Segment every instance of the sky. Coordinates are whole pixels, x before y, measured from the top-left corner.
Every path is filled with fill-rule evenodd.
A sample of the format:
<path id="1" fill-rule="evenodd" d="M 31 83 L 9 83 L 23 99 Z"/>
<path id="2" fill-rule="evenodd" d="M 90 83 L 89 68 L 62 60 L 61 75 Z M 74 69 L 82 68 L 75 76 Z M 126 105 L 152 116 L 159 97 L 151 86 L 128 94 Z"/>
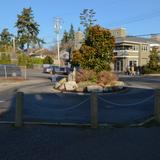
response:
<path id="1" fill-rule="evenodd" d="M 56 40 L 56 35 L 54 31 L 54 23 L 55 17 L 60 17 L 62 21 L 62 27 L 60 36 L 62 37 L 64 30 L 69 31 L 70 25 L 73 24 L 75 30 L 78 30 L 79 26 L 83 31 L 83 27 L 80 24 L 80 13 L 82 13 L 83 9 L 93 9 L 96 13 L 95 18 L 97 19 L 96 23 L 106 28 L 111 29 L 119 28 L 121 27 L 126 28 L 128 35 L 143 35 L 156 33 L 160 33 L 160 0 L 1 0 L 0 7 L 0 33 L 3 28 L 8 28 L 11 33 L 15 35 L 17 30 L 14 26 L 17 20 L 17 14 L 21 14 L 23 8 L 27 8 L 31 7 L 33 11 L 35 21 L 40 25 L 39 29 L 40 29 L 39 37 L 43 39 L 46 43 L 46 47 L 52 45 Z"/>

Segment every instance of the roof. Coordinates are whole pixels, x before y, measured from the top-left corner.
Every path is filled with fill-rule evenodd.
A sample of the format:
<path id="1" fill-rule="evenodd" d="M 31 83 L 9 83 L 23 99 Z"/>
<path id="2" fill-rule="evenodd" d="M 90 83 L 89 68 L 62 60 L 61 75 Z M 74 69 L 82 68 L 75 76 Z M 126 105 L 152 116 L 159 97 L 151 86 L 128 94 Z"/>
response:
<path id="1" fill-rule="evenodd" d="M 117 44 L 118 43 L 127 42 L 142 43 L 156 44 L 160 44 L 160 41 L 149 38 L 145 38 L 133 36 L 127 36 L 125 37 L 119 37 L 115 38 Z"/>

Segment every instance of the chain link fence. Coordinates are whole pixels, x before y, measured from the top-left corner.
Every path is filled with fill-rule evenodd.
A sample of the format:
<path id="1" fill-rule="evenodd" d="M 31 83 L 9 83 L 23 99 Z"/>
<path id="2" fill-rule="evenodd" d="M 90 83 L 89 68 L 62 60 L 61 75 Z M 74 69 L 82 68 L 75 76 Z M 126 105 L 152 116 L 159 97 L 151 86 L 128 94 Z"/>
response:
<path id="1" fill-rule="evenodd" d="M 5 64 L 7 65 L 3 64 L 0 64 L 0 78 L 16 77 L 21 77 L 22 74 L 21 71 L 20 67 L 14 64 Z"/>

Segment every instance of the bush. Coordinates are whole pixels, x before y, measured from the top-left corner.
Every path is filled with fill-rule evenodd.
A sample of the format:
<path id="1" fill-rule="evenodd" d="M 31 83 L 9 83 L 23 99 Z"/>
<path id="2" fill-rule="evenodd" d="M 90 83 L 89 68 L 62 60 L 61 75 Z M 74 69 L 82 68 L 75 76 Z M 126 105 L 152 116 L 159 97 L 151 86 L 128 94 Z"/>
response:
<path id="1" fill-rule="evenodd" d="M 87 81 L 96 82 L 97 80 L 96 72 L 92 70 L 90 70 L 80 69 L 80 70 L 76 72 L 76 81 L 77 83 Z"/>
<path id="2" fill-rule="evenodd" d="M 145 66 L 143 66 L 144 73 L 147 74 L 153 74 L 160 73 L 160 66 L 158 66 L 155 68 L 151 68 L 147 65 Z"/>
<path id="3" fill-rule="evenodd" d="M 106 71 L 102 71 L 98 73 L 93 70 L 86 70 L 82 69 L 76 72 L 76 81 L 77 83 L 82 82 L 89 81 L 95 83 L 97 83 L 103 86 L 109 84 L 114 84 L 116 80 L 117 82 L 118 78 L 115 74 L 114 74 L 110 72 Z"/>
<path id="4" fill-rule="evenodd" d="M 20 53 L 18 56 L 18 65 L 23 66 L 27 66 L 27 68 L 33 68 L 33 63 L 31 58 L 27 55 L 23 53 Z"/>
<path id="5" fill-rule="evenodd" d="M 53 64 L 54 61 L 53 60 L 50 56 L 46 56 L 43 61 L 43 64 Z"/>
<path id="6" fill-rule="evenodd" d="M 9 54 L 2 53 L 0 56 L 0 64 L 11 64 L 11 59 Z"/>
<path id="7" fill-rule="evenodd" d="M 34 64 L 43 64 L 43 59 L 39 58 L 32 58 L 33 65 Z"/>
<path id="8" fill-rule="evenodd" d="M 102 72 L 98 73 L 98 79 L 97 83 L 98 83 L 103 86 L 104 85 L 111 84 L 116 83 L 114 82 L 118 80 L 118 77 L 114 74 L 110 72 L 106 71 L 100 71 Z"/>

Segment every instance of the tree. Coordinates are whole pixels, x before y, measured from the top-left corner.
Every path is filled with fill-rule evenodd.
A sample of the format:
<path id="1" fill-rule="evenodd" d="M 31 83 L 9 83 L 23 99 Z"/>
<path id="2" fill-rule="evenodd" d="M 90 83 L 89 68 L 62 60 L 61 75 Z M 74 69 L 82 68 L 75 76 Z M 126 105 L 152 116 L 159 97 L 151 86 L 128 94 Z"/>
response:
<path id="1" fill-rule="evenodd" d="M 61 43 L 62 45 L 68 42 L 69 40 L 69 36 L 67 31 L 65 29 L 62 40 L 61 39 Z"/>
<path id="2" fill-rule="evenodd" d="M 75 33 L 73 25 L 71 24 L 69 32 L 65 31 L 63 35 L 63 37 L 61 41 L 61 49 L 63 49 L 67 51 L 68 53 L 69 51 L 69 62 L 72 54 L 72 51 L 74 47 L 75 41 Z"/>
<path id="3" fill-rule="evenodd" d="M 1 39 L 0 37 L 0 43 L 3 45 L 10 45 L 12 41 L 12 36 L 14 35 L 10 34 L 10 31 L 9 33 L 8 28 L 4 28 L 1 33 L 0 35 Z"/>
<path id="4" fill-rule="evenodd" d="M 11 63 L 11 59 L 9 54 L 2 53 L 0 57 L 0 64 L 10 64 Z"/>
<path id="5" fill-rule="evenodd" d="M 17 21 L 15 25 L 16 26 L 18 30 L 17 33 L 17 37 L 19 41 L 20 48 L 23 49 L 24 49 L 26 44 L 27 47 L 27 51 L 31 45 L 36 45 L 36 44 L 40 45 L 40 43 L 43 43 L 43 39 L 42 41 L 41 39 L 37 37 L 39 33 L 39 25 L 34 20 L 33 12 L 31 8 L 24 8 L 21 14 L 21 15 L 16 16 L 18 17 Z"/>
<path id="6" fill-rule="evenodd" d="M 53 60 L 50 56 L 46 56 L 43 61 L 43 64 L 53 64 Z"/>
<path id="7" fill-rule="evenodd" d="M 88 29 L 92 26 L 93 26 L 96 21 L 95 17 L 94 19 L 96 12 L 92 9 L 84 9 L 82 13 L 80 13 L 80 22 L 81 20 L 80 24 L 84 27 L 84 32 L 87 37 L 86 33 L 87 34 L 88 33 Z"/>
<path id="8" fill-rule="evenodd" d="M 32 57 L 30 57 L 27 55 L 23 53 L 19 53 L 18 58 L 18 65 L 22 66 L 26 66 L 28 68 L 32 68 L 33 66 L 33 62 L 31 58 Z"/>
<path id="9" fill-rule="evenodd" d="M 79 66 L 79 65 L 81 61 L 81 55 L 79 51 L 80 50 L 74 50 L 72 54 L 72 65 L 75 66 Z"/>
<path id="10" fill-rule="evenodd" d="M 7 49 L 7 48 L 12 46 L 12 36 L 13 36 L 8 30 L 8 28 L 4 28 L 1 33 L 0 36 L 0 48 L 4 50 L 5 52 Z"/>
<path id="11" fill-rule="evenodd" d="M 75 37 L 75 33 L 73 25 L 71 23 L 69 34 L 69 40 L 74 41 Z"/>
<path id="12" fill-rule="evenodd" d="M 88 31 L 88 35 L 86 38 L 85 43 L 81 46 L 80 50 L 80 54 L 82 54 L 78 57 L 81 57 L 80 64 L 82 68 L 87 69 L 92 69 L 98 72 L 104 70 L 110 70 L 110 65 L 113 59 L 113 51 L 115 43 L 115 39 L 114 38 L 111 34 L 110 31 L 97 25 L 96 26 L 90 27 Z"/>
<path id="13" fill-rule="evenodd" d="M 160 60 L 159 59 L 159 54 L 158 56 L 159 53 L 157 49 L 158 48 L 153 48 L 150 52 L 150 56 L 149 57 L 150 59 L 148 64 L 147 64 L 149 69 L 153 70 L 154 71 L 158 70 L 159 68 L 160 70 L 160 65 L 159 64 Z"/>

